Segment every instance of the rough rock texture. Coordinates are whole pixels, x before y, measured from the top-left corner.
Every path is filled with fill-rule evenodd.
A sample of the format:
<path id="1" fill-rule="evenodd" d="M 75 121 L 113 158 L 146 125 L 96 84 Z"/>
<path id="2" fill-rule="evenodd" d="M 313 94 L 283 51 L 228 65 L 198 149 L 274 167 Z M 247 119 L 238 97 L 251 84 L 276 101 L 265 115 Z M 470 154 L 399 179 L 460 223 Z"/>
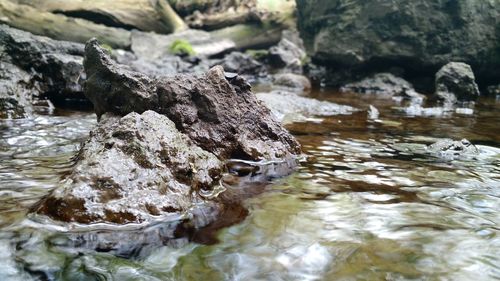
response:
<path id="1" fill-rule="evenodd" d="M 412 85 L 412 84 L 401 78 L 397 77 L 392 74 L 388 73 L 380 73 L 373 76 L 354 83 L 347 84 L 341 88 L 341 92 L 349 92 L 369 94 L 375 94 L 383 96 L 398 97 L 409 99 L 414 101 L 423 102 L 424 96 L 416 92 Z"/>
<path id="2" fill-rule="evenodd" d="M 455 62 L 451 62 L 442 67 L 437 73 L 435 80 L 437 97 L 447 103 L 452 104 L 460 100 L 472 100 L 478 97 L 480 93 L 476 83 L 474 74 L 470 66 L 464 63 Z"/>
<path id="3" fill-rule="evenodd" d="M 189 138 L 177 130 L 174 123 L 164 116 L 152 111 L 147 111 L 141 114 L 131 113 L 121 118 L 116 116 L 104 116 L 96 129 L 91 132 L 90 137 L 84 144 L 78 155 L 78 161 L 71 173 L 64 181 L 60 187 L 56 189 L 41 203 L 36 212 L 59 220 L 86 223 L 103 221 L 117 223 L 138 222 L 146 220 L 151 216 L 156 216 L 168 213 L 185 211 L 201 198 L 197 191 L 210 188 L 219 178 L 223 169 L 223 164 L 212 154 L 193 144 Z"/>
<path id="4" fill-rule="evenodd" d="M 311 90 L 311 83 L 308 78 L 302 75 L 291 73 L 283 73 L 281 74 L 277 74 L 273 76 L 273 83 L 275 86 L 282 87 L 295 91 L 307 91 Z"/>
<path id="5" fill-rule="evenodd" d="M 234 157 L 253 160 L 279 158 L 300 153 L 300 147 L 296 141 L 271 115 L 268 109 L 257 101 L 254 94 L 250 90 L 250 86 L 241 76 L 226 76 L 222 67 L 215 67 L 203 76 L 179 75 L 169 78 L 152 79 L 142 74 L 124 69 L 112 61 L 106 53 L 98 46 L 97 41 L 93 40 L 86 45 L 85 69 L 87 74 L 85 94 L 93 103 L 98 117 L 107 112 L 125 115 L 131 112 L 141 113 L 147 110 L 152 110 L 165 115 L 174 122 L 179 130 L 189 136 L 197 145 L 223 159 Z"/>
<path id="6" fill-rule="evenodd" d="M 329 65 L 336 64 L 344 66 L 370 68 L 377 72 L 388 71 L 390 67 L 399 66 L 410 72 L 420 72 L 435 73 L 439 67 L 451 61 L 462 61 L 472 65 L 478 76 L 485 80 L 498 79 L 496 70 L 500 64 L 500 3 L 496 0 L 473 1 L 469 0 L 422 0 L 410 1 L 362 0 L 297 0 L 298 26 L 310 54 L 316 62 Z"/>
<path id="7" fill-rule="evenodd" d="M 300 145 L 272 116 L 271 112 L 257 100 L 246 81 L 239 76 L 226 76 L 221 66 L 212 68 L 206 75 L 182 75 L 153 79 L 141 74 L 124 68 L 113 61 L 94 39 L 88 42 L 85 49 L 85 70 L 88 76 L 85 86 L 85 94 L 93 103 L 100 122 L 97 128 L 93 130 L 77 156 L 77 162 L 73 170 L 64 180 L 63 184 L 35 206 L 32 211 L 60 221 L 86 223 L 100 222 L 125 223 L 147 221 L 153 217 L 174 213 L 184 213 L 206 201 L 202 194 L 208 194 L 221 177 L 224 169 L 224 161 L 229 159 L 260 160 L 289 159 L 300 153 Z M 222 213 L 225 207 L 219 205 Z M 219 208 L 212 204 L 210 208 Z"/>
<path id="8" fill-rule="evenodd" d="M 30 112 L 31 103 L 33 99 L 39 99 L 48 98 L 56 102 L 67 99 L 84 99 L 82 86 L 83 58 L 84 46 L 80 44 L 53 40 L 45 37 L 37 36 L 0 24 L 0 82 L 2 89 L 1 94 L 4 101 L 2 107 L 6 106 L 19 113 Z M 23 117 L 23 114 L 6 114 L 12 117 Z"/>
<path id="9" fill-rule="evenodd" d="M 31 79 L 31 75 L 11 63 L 5 61 L 3 56 L 0 62 L 0 119 L 15 119 L 27 117 L 31 114 L 32 109 L 31 102 L 32 104 L 33 95 L 38 93 L 35 89 L 31 89 L 30 83 Z"/>
<path id="10" fill-rule="evenodd" d="M 348 115 L 359 110 L 350 106 L 341 105 L 326 101 L 320 101 L 312 98 L 302 97 L 294 93 L 283 91 L 273 91 L 269 93 L 258 93 L 257 98 L 263 102 L 268 107 L 269 107 L 278 120 L 284 123 L 288 123 L 305 121 L 307 118 L 338 115 Z"/>
<path id="11" fill-rule="evenodd" d="M 224 57 L 218 64 L 222 65 L 225 71 L 237 73 L 241 75 L 250 75 L 260 77 L 267 75 L 267 71 L 264 65 L 258 61 L 254 59 L 251 55 L 238 52 L 232 52 Z"/>
<path id="12" fill-rule="evenodd" d="M 274 46 L 269 49 L 268 61 L 271 66 L 275 68 L 285 69 L 285 71 L 295 73 L 301 74 L 303 71 L 303 63 L 307 56 L 305 50 L 286 38 L 282 38 L 278 44 Z"/>
<path id="13" fill-rule="evenodd" d="M 469 141 L 467 139 L 463 139 L 460 141 L 455 141 L 451 139 L 444 139 L 428 146 L 427 147 L 427 151 L 432 154 L 445 159 L 454 159 L 458 157 L 473 157 L 479 155 L 479 149 Z"/>

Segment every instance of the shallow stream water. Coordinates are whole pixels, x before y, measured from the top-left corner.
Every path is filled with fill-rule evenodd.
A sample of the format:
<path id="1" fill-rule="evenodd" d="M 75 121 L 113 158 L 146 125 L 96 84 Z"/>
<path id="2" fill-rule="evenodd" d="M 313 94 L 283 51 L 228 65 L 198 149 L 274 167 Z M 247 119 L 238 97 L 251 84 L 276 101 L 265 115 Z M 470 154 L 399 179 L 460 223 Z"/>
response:
<path id="1" fill-rule="evenodd" d="M 295 173 L 261 187 L 241 202 L 242 208 L 233 210 L 208 232 L 215 239 L 197 240 L 182 235 L 168 241 L 154 241 L 155 234 L 171 230 L 177 221 L 159 222 L 147 231 L 130 226 L 105 231 L 106 226 L 97 226 L 101 231 L 121 240 L 122 246 L 133 245 L 125 254 L 82 245 L 99 245 L 106 237 L 87 230 L 87 236 L 78 231 L 40 221 L 27 216 L 30 207 L 57 185 L 61 177 L 72 168 L 73 156 L 95 122 L 95 116 L 90 113 L 61 111 L 49 116 L 38 115 L 28 120 L 0 121 L 0 276 L 2 280 L 500 280 L 500 101 L 490 98 L 480 98 L 471 114 L 450 113 L 440 116 L 411 116 L 394 108 L 395 103 L 389 99 L 377 99 L 373 96 L 317 92 L 312 95 L 320 99 L 366 108 L 371 104 L 380 109 L 380 117 L 369 120 L 365 111 L 346 116 L 322 118 L 288 125 L 288 129 L 298 138 L 307 156 Z M 426 145 L 444 138 L 459 139 L 466 138 L 478 147 L 480 153 L 472 157 L 446 159 L 427 153 Z M 241 218 L 233 221 L 231 215 Z"/>

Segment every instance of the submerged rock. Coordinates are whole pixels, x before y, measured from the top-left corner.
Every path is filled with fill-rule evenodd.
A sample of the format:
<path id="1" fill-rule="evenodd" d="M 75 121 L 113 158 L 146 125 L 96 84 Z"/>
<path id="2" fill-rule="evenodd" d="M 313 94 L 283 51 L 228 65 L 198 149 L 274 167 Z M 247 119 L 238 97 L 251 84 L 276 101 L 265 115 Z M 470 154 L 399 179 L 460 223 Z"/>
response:
<path id="1" fill-rule="evenodd" d="M 341 88 L 341 92 L 349 92 L 369 94 L 375 94 L 383 96 L 396 97 L 405 99 L 409 99 L 415 102 L 420 103 L 424 100 L 425 96 L 416 92 L 412 85 L 412 84 L 401 78 L 395 76 L 389 73 L 380 73 L 373 76 L 354 83 L 347 84 Z"/>
<path id="2" fill-rule="evenodd" d="M 123 67 L 114 62 L 94 39 L 86 44 L 84 65 L 88 78 L 85 85 L 85 94 L 93 103 L 100 122 L 97 128 L 93 130 L 78 155 L 75 167 L 61 185 L 35 207 L 34 211 L 60 221 L 85 223 L 98 222 L 126 223 L 147 221 L 151 217 L 174 213 L 184 213 L 193 206 L 207 201 L 200 192 L 210 191 L 222 176 L 224 161 L 233 158 L 253 161 L 292 158 L 301 153 L 300 145 L 273 117 L 270 111 L 256 99 L 247 82 L 239 75 L 227 76 L 221 66 L 214 67 L 207 74 L 152 78 Z"/>
<path id="3" fill-rule="evenodd" d="M 473 100 L 479 96 L 480 94 L 478 87 L 476 83 L 474 74 L 470 66 L 464 63 L 455 62 L 451 62 L 442 67 L 437 73 L 435 80 L 437 97 L 442 100 L 447 104 L 453 104 L 460 100 Z"/>
<path id="4" fill-rule="evenodd" d="M 308 118 L 325 116 L 342 115 L 348 115 L 359 110 L 350 106 L 341 105 L 326 101 L 321 101 L 311 98 L 303 97 L 293 93 L 282 91 L 275 91 L 268 93 L 258 93 L 256 97 L 269 107 L 278 120 L 284 123 L 297 122 L 304 121 Z"/>
<path id="5" fill-rule="evenodd" d="M 84 99 L 82 86 L 83 58 L 83 45 L 69 42 L 52 40 L 46 37 L 38 36 L 0 24 L 0 53 L 1 73 L 0 78 L 3 90 L 1 95 L 8 96 L 9 104 L 17 103 L 18 112 L 31 112 L 31 100 L 48 98 L 53 101 L 57 102 L 68 99 Z M 25 116 L 21 113 L 18 117 Z"/>
<path id="6" fill-rule="evenodd" d="M 433 154 L 446 159 L 453 159 L 459 157 L 471 157 L 479 155 L 479 149 L 469 141 L 467 139 L 463 139 L 460 141 L 456 141 L 449 139 L 438 140 L 436 143 L 427 146 L 427 151 Z"/>

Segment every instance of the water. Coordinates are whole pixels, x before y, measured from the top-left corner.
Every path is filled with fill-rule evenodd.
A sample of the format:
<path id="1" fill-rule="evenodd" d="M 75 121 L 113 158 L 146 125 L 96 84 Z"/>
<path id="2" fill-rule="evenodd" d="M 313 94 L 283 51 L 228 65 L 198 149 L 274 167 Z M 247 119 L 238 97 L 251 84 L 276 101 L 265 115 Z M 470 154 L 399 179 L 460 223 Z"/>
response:
<path id="1" fill-rule="evenodd" d="M 252 186 L 245 193 L 234 193 L 240 197 L 216 223 L 198 232 L 180 235 L 174 231 L 181 222 L 174 218 L 143 229 L 138 226 L 115 227 L 97 226 L 92 230 L 71 229 L 26 217 L 29 208 L 58 184 L 59 178 L 69 171 L 73 163 L 72 156 L 96 121 L 91 113 L 56 112 L 56 116 L 39 116 L 30 120 L 0 121 L 0 275 L 3 280 L 500 280 L 500 101 L 484 98 L 477 103 L 472 113 L 467 110 L 432 116 L 411 116 L 395 108 L 394 101 L 366 96 L 317 92 L 315 97 L 364 108 L 371 104 L 381 110 L 378 118 L 369 121 L 365 112 L 288 125 L 289 129 L 300 141 L 307 156 L 295 173 L 266 185 Z M 460 159 L 445 159 L 427 152 L 424 146 L 442 138 L 468 139 L 480 149 L 479 155 Z M 119 249 L 131 251 L 110 251 L 105 248 L 111 238 L 120 241 Z M 158 239 L 158 233 L 170 237 L 169 241 Z"/>

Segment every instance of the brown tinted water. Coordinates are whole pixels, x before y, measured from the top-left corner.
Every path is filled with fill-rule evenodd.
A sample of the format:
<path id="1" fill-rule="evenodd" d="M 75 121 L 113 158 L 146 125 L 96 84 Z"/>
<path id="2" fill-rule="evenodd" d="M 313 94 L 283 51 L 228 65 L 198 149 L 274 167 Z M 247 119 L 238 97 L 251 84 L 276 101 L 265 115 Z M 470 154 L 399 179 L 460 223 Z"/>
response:
<path id="1" fill-rule="evenodd" d="M 29 120 L 0 121 L 0 276 L 4 280 L 499 280 L 500 273 L 500 101 L 485 97 L 478 101 L 472 114 L 447 113 L 441 116 L 411 116 L 396 109 L 393 100 L 358 95 L 317 92 L 314 97 L 366 109 L 370 103 L 381 111 L 378 120 L 369 120 L 365 111 L 349 116 L 329 117 L 287 126 L 300 141 L 307 156 L 295 173 L 266 185 L 249 186 L 235 205 L 227 208 L 226 213 L 214 224 L 200 232 L 178 234 L 180 217 L 158 222 L 146 229 L 130 226 L 119 228 L 102 225 L 83 231 L 26 217 L 29 207 L 58 184 L 60 177 L 72 168 L 74 152 L 96 122 L 91 113 L 60 112 L 53 116 L 38 116 Z M 426 145 L 443 138 L 468 139 L 479 148 L 479 154 L 462 158 L 443 158 L 427 152 Z M 109 241 L 119 241 L 120 251 L 109 251 Z"/>

